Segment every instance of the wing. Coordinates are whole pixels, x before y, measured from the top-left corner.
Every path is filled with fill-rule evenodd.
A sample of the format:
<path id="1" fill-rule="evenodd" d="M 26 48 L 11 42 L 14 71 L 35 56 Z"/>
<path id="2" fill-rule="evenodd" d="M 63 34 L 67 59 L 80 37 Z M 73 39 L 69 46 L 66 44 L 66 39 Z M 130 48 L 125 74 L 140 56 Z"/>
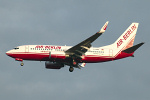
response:
<path id="1" fill-rule="evenodd" d="M 109 22 L 107 21 L 101 29 L 101 30 L 93 35 L 87 39 L 76 45 L 64 52 L 68 55 L 71 56 L 80 57 L 86 53 L 84 52 L 87 52 L 91 46 L 91 43 L 97 39 L 101 34 L 105 32 L 106 29 Z"/>

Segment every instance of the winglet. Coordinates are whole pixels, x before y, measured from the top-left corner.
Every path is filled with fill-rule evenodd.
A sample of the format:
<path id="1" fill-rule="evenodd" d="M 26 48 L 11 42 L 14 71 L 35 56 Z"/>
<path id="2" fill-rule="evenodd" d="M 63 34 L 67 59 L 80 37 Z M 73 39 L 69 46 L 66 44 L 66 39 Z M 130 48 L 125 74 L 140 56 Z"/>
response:
<path id="1" fill-rule="evenodd" d="M 106 29 L 109 22 L 110 21 L 107 21 L 98 33 L 104 33 Z"/>

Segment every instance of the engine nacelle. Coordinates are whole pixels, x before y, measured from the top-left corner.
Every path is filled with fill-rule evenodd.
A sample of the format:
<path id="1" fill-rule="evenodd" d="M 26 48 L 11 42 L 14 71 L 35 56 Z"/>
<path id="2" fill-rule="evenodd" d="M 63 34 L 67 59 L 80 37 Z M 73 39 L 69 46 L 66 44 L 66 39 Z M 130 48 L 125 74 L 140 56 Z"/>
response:
<path id="1" fill-rule="evenodd" d="M 55 63 L 54 63 L 47 61 L 45 63 L 45 68 L 50 69 L 60 69 L 65 66 L 63 65 L 65 64 Z"/>

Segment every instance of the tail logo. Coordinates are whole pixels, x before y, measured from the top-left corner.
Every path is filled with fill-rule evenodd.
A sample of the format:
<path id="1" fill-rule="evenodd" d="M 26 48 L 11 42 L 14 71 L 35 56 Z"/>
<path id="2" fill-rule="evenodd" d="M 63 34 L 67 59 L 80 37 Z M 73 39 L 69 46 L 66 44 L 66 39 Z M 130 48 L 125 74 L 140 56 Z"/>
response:
<path id="1" fill-rule="evenodd" d="M 125 40 L 127 40 L 129 36 L 133 33 L 136 28 L 136 27 L 135 23 L 132 27 L 131 25 L 131 28 L 124 34 L 122 39 L 118 40 L 117 44 L 117 48 L 119 48 Z"/>

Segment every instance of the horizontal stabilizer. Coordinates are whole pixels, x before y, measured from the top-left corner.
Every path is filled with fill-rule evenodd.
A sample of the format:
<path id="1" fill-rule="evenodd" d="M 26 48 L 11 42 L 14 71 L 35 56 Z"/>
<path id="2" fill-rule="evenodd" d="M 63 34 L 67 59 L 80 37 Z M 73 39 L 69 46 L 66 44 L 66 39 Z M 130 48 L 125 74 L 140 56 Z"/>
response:
<path id="1" fill-rule="evenodd" d="M 81 66 L 81 67 L 85 67 L 86 63 L 82 63 Z"/>
<path id="2" fill-rule="evenodd" d="M 141 43 L 140 43 L 134 46 L 122 51 L 123 52 L 128 53 L 132 53 L 138 49 L 138 48 L 144 44 L 144 42 L 143 42 Z"/>

